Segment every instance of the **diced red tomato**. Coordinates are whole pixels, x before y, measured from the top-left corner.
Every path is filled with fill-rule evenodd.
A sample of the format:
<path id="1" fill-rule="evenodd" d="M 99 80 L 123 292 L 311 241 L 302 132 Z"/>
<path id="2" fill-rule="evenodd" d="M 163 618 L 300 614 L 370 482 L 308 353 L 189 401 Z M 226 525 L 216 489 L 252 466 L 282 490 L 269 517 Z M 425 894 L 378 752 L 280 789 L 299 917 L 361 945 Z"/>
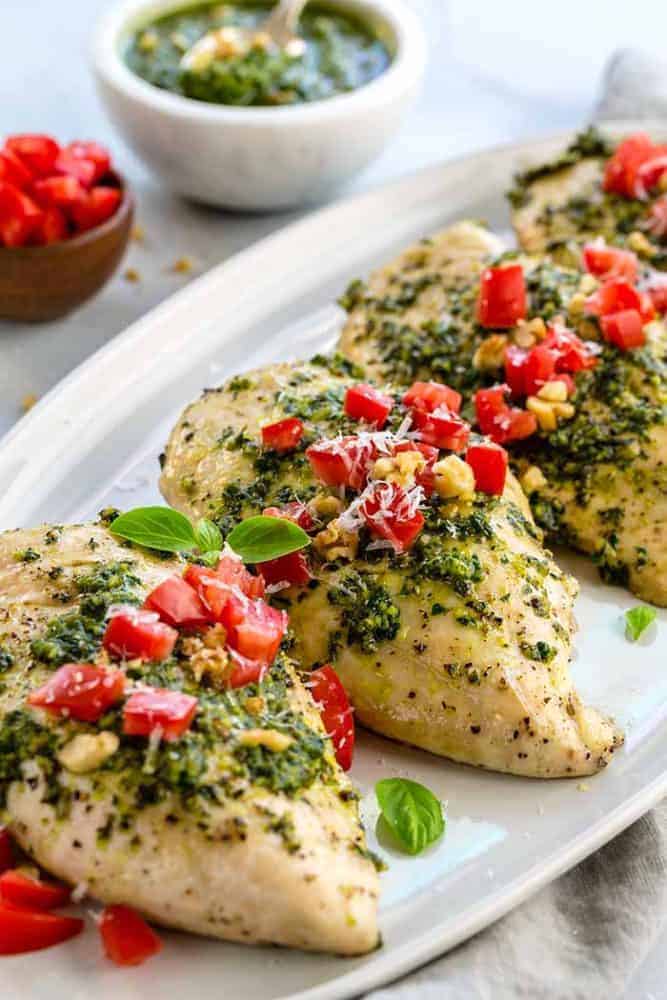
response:
<path id="1" fill-rule="evenodd" d="M 253 598 L 263 597 L 265 590 L 264 581 L 261 575 L 253 575 L 244 565 L 242 560 L 232 555 L 223 555 L 220 559 L 215 570 L 215 574 L 223 583 L 238 587 L 247 596 Z"/>
<path id="2" fill-rule="evenodd" d="M 1 873 L 13 867 L 15 858 L 13 840 L 8 830 L 4 827 L 0 827 L 0 873 Z"/>
<path id="3" fill-rule="evenodd" d="M 506 346 L 504 362 L 505 380 L 510 389 L 512 396 L 517 398 L 526 394 L 525 371 L 525 367 L 528 351 L 525 350 L 513 344 Z"/>
<path id="4" fill-rule="evenodd" d="M 162 621 L 177 628 L 186 628 L 195 629 L 205 625 L 210 622 L 210 615 L 197 593 L 186 580 L 178 576 L 173 576 L 168 578 L 159 585 L 149 594 L 144 603 L 144 609 L 156 612 Z"/>
<path id="5" fill-rule="evenodd" d="M 49 245 L 63 240 L 68 236 L 69 230 L 67 220 L 62 210 L 54 206 L 42 210 L 42 216 L 38 226 L 32 233 L 29 241 L 31 245 Z"/>
<path id="6" fill-rule="evenodd" d="M 63 149 L 57 157 L 53 167 L 54 172 L 63 175 L 71 176 L 77 179 L 82 186 L 87 189 L 92 187 L 95 181 L 96 169 L 94 161 L 74 155 L 71 150 Z"/>
<path id="7" fill-rule="evenodd" d="M 123 710 L 123 734 L 149 737 L 157 729 L 161 729 L 161 738 L 168 742 L 176 741 L 188 730 L 195 716 L 198 703 L 196 698 L 176 690 L 152 688 L 133 691 L 125 704 Z"/>
<path id="8" fill-rule="evenodd" d="M 517 264 L 504 267 L 490 267 L 485 269 L 481 276 L 477 312 L 477 318 L 480 326 L 496 328 L 508 328 L 514 326 L 519 319 L 525 318 L 527 310 L 527 299 L 524 273 L 521 265 Z"/>
<path id="9" fill-rule="evenodd" d="M 556 358 L 556 373 L 574 373 L 594 367 L 597 363 L 597 358 L 592 347 L 581 339 L 573 332 L 561 325 L 552 325 L 548 329 L 547 337 L 542 341 L 542 346 L 549 349 Z"/>
<path id="10" fill-rule="evenodd" d="M 535 395 L 552 377 L 556 371 L 556 355 L 544 344 L 538 344 L 529 351 L 525 361 L 523 375 L 525 395 Z"/>
<path id="11" fill-rule="evenodd" d="M 667 312 L 667 279 L 663 283 L 655 284 L 647 289 L 647 293 L 650 297 L 654 307 L 657 312 L 663 314 Z"/>
<path id="12" fill-rule="evenodd" d="M 107 907 L 103 910 L 99 924 L 99 929 L 104 949 L 108 958 L 116 964 L 122 966 L 134 966 L 139 965 L 162 950 L 162 940 L 136 911 L 128 906 L 116 904 Z"/>
<path id="13" fill-rule="evenodd" d="M 650 234 L 657 239 L 662 240 L 667 236 L 667 195 L 655 200 L 650 209 L 646 226 Z"/>
<path id="14" fill-rule="evenodd" d="M 620 349 L 624 351 L 643 346 L 645 342 L 642 319 L 640 313 L 636 310 L 626 310 L 608 314 L 601 317 L 600 324 L 604 338 Z"/>
<path id="15" fill-rule="evenodd" d="M 34 199 L 39 205 L 45 208 L 55 206 L 62 208 L 69 208 L 80 200 L 85 194 L 84 189 L 76 178 L 69 176 L 53 176 L 38 180 L 32 185 L 31 192 Z"/>
<path id="16" fill-rule="evenodd" d="M 302 421 L 297 418 L 287 418 L 261 428 L 262 441 L 264 448 L 281 453 L 292 451 L 297 447 L 303 436 L 304 428 Z"/>
<path id="17" fill-rule="evenodd" d="M 281 517 L 290 520 L 307 532 L 313 529 L 315 522 L 311 514 L 306 505 L 298 501 L 290 501 L 281 508 L 275 507 L 270 507 L 263 510 L 263 516 Z"/>
<path id="18" fill-rule="evenodd" d="M 374 425 L 379 429 L 383 428 L 393 407 L 393 399 L 369 384 L 358 384 L 347 389 L 344 404 L 345 414 L 355 420 L 361 420 Z"/>
<path id="19" fill-rule="evenodd" d="M 123 611 L 114 614 L 108 622 L 103 639 L 103 646 L 111 653 L 126 659 L 139 659 L 147 661 L 159 661 L 167 659 L 171 655 L 178 636 L 177 630 L 159 621 L 157 613 L 129 607 Z"/>
<path id="20" fill-rule="evenodd" d="M 416 506 L 415 497 L 396 484 L 390 483 L 377 483 L 363 500 L 359 508 L 359 512 L 374 535 L 388 540 L 397 553 L 405 552 L 414 542 L 424 526 L 424 517 Z"/>
<path id="21" fill-rule="evenodd" d="M 633 284 L 637 280 L 638 272 L 638 259 L 635 253 L 607 245 L 601 239 L 584 245 L 583 251 L 583 260 L 585 268 L 588 272 L 601 279 L 621 278 Z"/>
<path id="22" fill-rule="evenodd" d="M 12 152 L 22 161 L 33 177 L 44 177 L 52 173 L 60 151 L 58 143 L 50 137 L 45 135 L 26 134 L 10 136 L 6 141 L 6 148 Z"/>
<path id="23" fill-rule="evenodd" d="M 7 903 L 0 903 L 0 955 L 15 955 L 44 949 L 71 939 L 82 931 L 84 925 L 81 919 L 56 915 L 48 912 L 24 909 Z"/>
<path id="24" fill-rule="evenodd" d="M 257 568 L 262 574 L 267 584 L 271 585 L 285 582 L 291 585 L 303 586 L 309 583 L 312 578 L 306 556 L 302 551 L 298 551 L 258 564 Z"/>
<path id="25" fill-rule="evenodd" d="M 31 185 L 33 178 L 31 173 L 16 154 L 10 149 L 5 148 L 0 151 L 0 181 L 11 184 L 22 190 L 24 190 Z"/>
<path id="26" fill-rule="evenodd" d="M 233 591 L 233 582 L 228 583 L 217 574 L 214 568 L 191 564 L 185 570 L 184 579 L 196 592 L 207 611 L 207 620 L 212 623 L 220 620 L 223 609 Z"/>
<path id="27" fill-rule="evenodd" d="M 504 448 L 490 444 L 476 444 L 469 447 L 466 453 L 466 461 L 474 471 L 476 489 L 482 492 L 493 495 L 501 495 L 504 489 L 508 463 L 508 455 Z"/>
<path id="28" fill-rule="evenodd" d="M 442 406 L 432 412 L 414 408 L 412 412 L 413 426 L 419 434 L 421 440 L 427 444 L 442 449 L 448 449 L 454 451 L 461 451 L 466 445 L 470 431 L 470 425 L 457 414 Z"/>
<path id="29" fill-rule="evenodd" d="M 353 713 L 344 687 L 338 675 L 329 664 L 311 671 L 309 686 L 313 699 L 318 705 L 324 727 L 332 741 L 337 762 L 344 771 L 348 771 L 352 764 L 355 739 L 355 729 Z"/>
<path id="30" fill-rule="evenodd" d="M 531 436 L 537 430 L 537 422 L 534 414 L 526 410 L 510 407 L 505 399 L 510 387 L 504 384 L 486 389 L 478 390 L 475 395 L 475 404 L 477 421 L 482 433 L 490 437 L 495 443 L 502 444 Z"/>
<path id="31" fill-rule="evenodd" d="M 432 412 L 442 406 L 456 413 L 460 411 L 462 396 L 457 391 L 442 383 L 432 382 L 414 382 L 402 397 L 402 401 L 406 406 Z"/>
<path id="32" fill-rule="evenodd" d="M 650 192 L 656 188 L 667 170 L 667 146 L 655 146 L 649 158 L 643 161 L 637 169 L 634 181 L 633 190 L 634 197 L 641 199 L 647 199 Z"/>
<path id="33" fill-rule="evenodd" d="M 317 479 L 329 486 L 347 486 L 360 491 L 366 483 L 370 466 L 377 456 L 377 450 L 371 439 L 354 436 L 348 436 L 343 438 L 317 442 L 306 449 L 306 455 Z"/>
<path id="34" fill-rule="evenodd" d="M 438 448 L 420 441 L 410 439 L 399 443 L 393 450 L 394 454 L 409 451 L 419 451 L 426 460 L 426 467 L 416 474 L 415 478 L 416 484 L 422 487 L 426 495 L 430 496 L 434 489 L 435 483 L 435 479 L 433 471 L 433 466 L 438 459 L 439 453 Z"/>
<path id="35" fill-rule="evenodd" d="M 12 184 L 0 183 L 0 242 L 7 247 L 17 247 L 24 246 L 32 235 L 39 227 L 43 217 L 41 209 L 34 203 L 30 197 Z"/>
<path id="36" fill-rule="evenodd" d="M 287 616 L 284 611 L 280 611 L 260 600 L 252 601 L 239 594 L 232 594 L 221 615 L 222 623 L 227 630 L 227 644 L 246 658 L 270 665 L 275 658 L 287 628 Z"/>
<path id="37" fill-rule="evenodd" d="M 235 650 L 230 648 L 228 652 L 233 664 L 233 668 L 228 683 L 230 688 L 237 689 L 251 683 L 257 683 L 261 682 L 267 673 L 269 668 L 269 664 L 259 661 L 250 659 L 242 655 Z"/>
<path id="38" fill-rule="evenodd" d="M 58 908 L 67 905 L 70 899 L 70 889 L 65 885 L 33 878 L 17 869 L 10 869 L 0 875 L 0 894 L 3 902 L 30 909 L 47 910 Z"/>
<path id="39" fill-rule="evenodd" d="M 79 160 L 85 161 L 94 165 L 93 183 L 97 183 L 108 173 L 111 167 L 111 158 L 107 149 L 95 141 L 75 141 L 66 146 L 64 152 L 68 153 L 68 162 Z"/>
<path id="40" fill-rule="evenodd" d="M 655 315 L 653 304 L 649 296 L 639 291 L 632 285 L 621 279 L 613 279 L 606 282 L 590 296 L 586 300 L 586 309 L 590 314 L 601 316 L 616 312 L 628 310 L 636 310 L 640 312 L 643 323 L 649 322 Z"/>
<path id="41" fill-rule="evenodd" d="M 652 155 L 653 143 L 646 133 L 635 133 L 622 142 L 608 161 L 605 167 L 602 186 L 605 191 L 616 193 L 629 198 L 635 197 L 634 186 L 638 168 Z"/>
<path id="42" fill-rule="evenodd" d="M 119 188 L 96 186 L 82 195 L 71 207 L 71 215 L 73 221 L 80 232 L 85 232 L 102 224 L 114 215 L 120 204 L 122 196 Z"/>
<path id="43" fill-rule="evenodd" d="M 125 686 L 125 674 L 121 671 L 85 664 L 64 664 L 47 680 L 46 684 L 29 694 L 28 703 L 32 706 L 42 708 L 53 714 L 85 722 L 96 722 L 103 714 L 123 697 Z"/>

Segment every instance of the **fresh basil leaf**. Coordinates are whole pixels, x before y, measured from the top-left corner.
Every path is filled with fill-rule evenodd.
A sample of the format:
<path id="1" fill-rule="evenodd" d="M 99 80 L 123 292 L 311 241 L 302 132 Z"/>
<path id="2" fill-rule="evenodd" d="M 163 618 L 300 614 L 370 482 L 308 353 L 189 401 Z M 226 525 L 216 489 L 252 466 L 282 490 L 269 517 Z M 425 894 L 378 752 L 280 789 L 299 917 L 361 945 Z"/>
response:
<path id="1" fill-rule="evenodd" d="M 310 544 L 310 538 L 299 526 L 284 518 L 265 516 L 260 515 L 246 519 L 238 524 L 227 537 L 227 543 L 245 563 L 261 563 L 299 550 Z"/>
<path id="2" fill-rule="evenodd" d="M 656 618 L 657 613 L 655 608 L 641 605 L 629 609 L 625 612 L 626 628 L 626 637 L 631 641 L 637 641 L 643 633 Z"/>
<path id="3" fill-rule="evenodd" d="M 377 800 L 385 820 L 395 837 L 407 853 L 414 855 L 418 854 L 442 836 L 445 826 L 441 803 L 429 789 L 419 783 L 403 778 L 387 778 L 377 782 L 375 788 Z"/>
<path id="4" fill-rule="evenodd" d="M 215 523 L 205 518 L 198 521 L 194 529 L 198 549 L 201 553 L 218 552 L 222 549 L 223 543 L 222 533 Z"/>
<path id="5" fill-rule="evenodd" d="M 112 533 L 142 546 L 160 551 L 175 552 L 188 551 L 198 546 L 195 532 L 188 518 L 174 509 L 163 506 L 139 507 L 120 515 L 111 523 L 110 528 Z"/>

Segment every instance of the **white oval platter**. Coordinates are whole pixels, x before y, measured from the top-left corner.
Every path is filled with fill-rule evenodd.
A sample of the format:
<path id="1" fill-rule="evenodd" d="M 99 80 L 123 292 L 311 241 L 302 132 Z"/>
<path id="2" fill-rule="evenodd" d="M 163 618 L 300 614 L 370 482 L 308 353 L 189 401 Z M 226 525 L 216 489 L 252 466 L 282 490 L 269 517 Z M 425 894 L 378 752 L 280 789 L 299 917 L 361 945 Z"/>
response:
<path id="1" fill-rule="evenodd" d="M 267 948 L 247 948 L 168 933 L 160 957 L 137 969 L 117 969 L 104 959 L 94 929 L 68 945 L 28 956 L 2 960 L 2 1000 L 180 1000 L 187 996 L 203 1000 L 336 1000 L 359 996 L 433 958 L 484 927 L 621 831 L 667 793 L 667 614 L 635 645 L 623 639 L 622 613 L 636 602 L 624 591 L 603 585 L 587 561 L 560 553 L 563 562 L 583 583 L 577 613 L 581 626 L 573 674 L 584 697 L 616 717 L 627 731 L 627 742 L 605 772 L 587 781 L 538 781 L 480 772 L 360 732 L 353 775 L 363 792 L 369 839 L 391 866 L 382 877 L 381 923 L 384 946 L 367 957 L 353 960 Z M 177 413 L 206 386 L 259 363 L 307 356 L 332 344 L 343 314 L 331 304 L 350 279 L 363 274 L 410 241 L 461 217 L 486 218 L 495 229 L 506 230 L 509 223 L 503 197 L 515 169 L 559 150 L 568 137 L 558 136 L 473 155 L 424 170 L 383 188 L 317 212 L 225 262 L 155 309 L 72 373 L 31 411 L 0 444 L 0 528 L 83 519 L 109 504 L 125 508 L 157 499 L 158 456 Z M 399 774 L 424 782 L 447 803 L 447 832 L 443 840 L 418 859 L 401 857 L 375 841 L 372 788 L 378 777 Z"/>

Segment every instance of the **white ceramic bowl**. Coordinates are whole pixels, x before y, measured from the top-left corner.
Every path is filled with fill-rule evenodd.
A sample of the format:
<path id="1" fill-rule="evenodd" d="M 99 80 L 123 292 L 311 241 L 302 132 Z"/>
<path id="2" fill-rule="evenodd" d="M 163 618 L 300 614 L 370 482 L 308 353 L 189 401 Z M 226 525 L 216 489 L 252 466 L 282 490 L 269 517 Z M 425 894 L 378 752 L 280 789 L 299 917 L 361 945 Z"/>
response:
<path id="1" fill-rule="evenodd" d="M 133 73 L 125 64 L 122 53 L 131 33 L 153 18 L 188 5 L 187 0 L 124 0 L 103 17 L 94 33 L 93 62 L 98 85 L 112 119 L 139 156 L 176 192 L 203 202 L 230 208 L 255 211 L 283 209 L 322 200 L 376 157 L 392 136 L 419 91 L 426 60 L 426 43 L 419 20 L 402 0 L 328 0 L 327 5 L 351 11 L 371 25 L 388 47 L 393 59 L 387 70 L 370 83 L 351 93 L 316 102 L 272 108 L 240 108 L 195 101 L 157 88 Z"/>

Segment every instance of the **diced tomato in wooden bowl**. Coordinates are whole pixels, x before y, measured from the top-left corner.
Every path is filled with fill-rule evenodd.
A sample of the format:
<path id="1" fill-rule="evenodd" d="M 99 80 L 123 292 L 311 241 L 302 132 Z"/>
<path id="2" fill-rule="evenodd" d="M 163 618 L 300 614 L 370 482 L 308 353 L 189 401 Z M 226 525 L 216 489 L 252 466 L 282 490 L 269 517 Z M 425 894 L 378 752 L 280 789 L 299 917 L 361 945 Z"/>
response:
<path id="1" fill-rule="evenodd" d="M 52 320 L 63 316 L 95 294 L 113 274 L 127 246 L 133 218 L 133 199 L 122 177 L 113 169 L 109 153 L 96 142 L 73 142 L 62 146 L 51 137 L 44 135 L 15 135 L 9 137 L 0 151 L 0 318 L 31 322 Z"/>

